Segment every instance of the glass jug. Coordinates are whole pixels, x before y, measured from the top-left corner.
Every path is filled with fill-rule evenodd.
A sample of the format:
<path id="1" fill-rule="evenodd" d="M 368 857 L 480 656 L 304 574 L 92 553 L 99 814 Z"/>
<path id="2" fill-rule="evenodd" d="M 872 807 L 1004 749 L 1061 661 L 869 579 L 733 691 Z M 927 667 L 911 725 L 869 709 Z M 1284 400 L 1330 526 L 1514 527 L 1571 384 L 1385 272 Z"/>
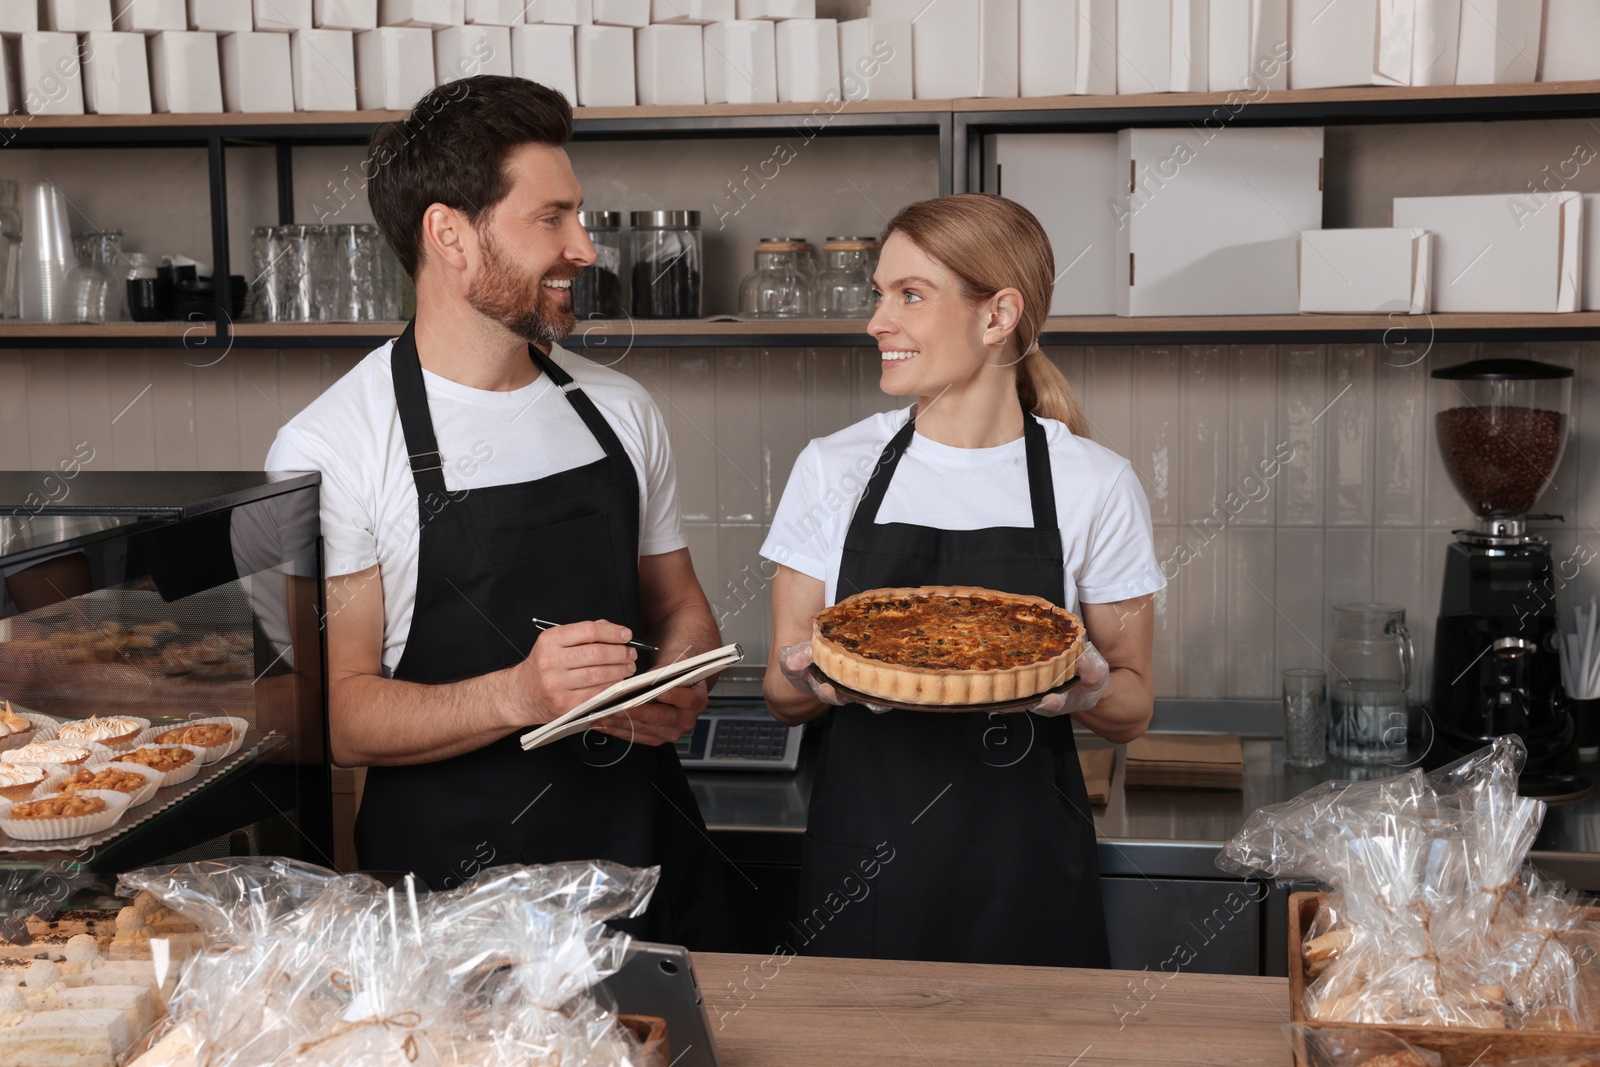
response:
<path id="1" fill-rule="evenodd" d="M 801 318 L 809 311 L 809 289 L 801 270 L 801 261 L 808 248 L 804 243 L 783 238 L 763 238 L 755 253 L 756 270 L 745 278 L 741 284 L 739 309 L 741 313 L 759 318 Z"/>
<path id="2" fill-rule="evenodd" d="M 1330 715 L 1328 749 L 1331 756 L 1358 763 L 1403 763 L 1407 739 L 1408 706 L 1413 660 L 1413 647 L 1402 607 L 1384 604 L 1347 604 L 1333 606 L 1334 626 L 1330 655 Z"/>

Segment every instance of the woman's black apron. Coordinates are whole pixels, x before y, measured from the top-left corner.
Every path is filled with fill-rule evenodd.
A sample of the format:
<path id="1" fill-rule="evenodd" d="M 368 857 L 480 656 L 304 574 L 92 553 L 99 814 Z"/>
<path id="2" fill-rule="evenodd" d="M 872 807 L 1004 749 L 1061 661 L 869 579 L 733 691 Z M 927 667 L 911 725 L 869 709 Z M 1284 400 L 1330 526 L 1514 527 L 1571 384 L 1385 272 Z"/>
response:
<path id="1" fill-rule="evenodd" d="M 674 747 L 633 744 L 591 732 L 525 753 L 519 746 L 520 730 L 478 750 L 429 764 L 369 768 L 355 832 L 360 863 L 367 869 L 414 871 L 435 889 L 454 887 L 485 866 L 604 859 L 635 867 L 662 866 L 660 882 L 644 918 L 617 924 L 642 937 L 703 949 L 728 947 L 729 906 L 720 869 Z M 506 668 L 526 658 L 539 632 L 533 617 L 561 622 L 603 619 L 640 631 L 638 572 L 639 484 L 633 465 L 606 419 L 559 365 L 530 345 L 530 357 L 562 393 L 606 454 L 595 462 L 525 483 L 447 491 L 413 334 L 409 325 L 390 355 L 397 403 L 421 510 L 416 601 L 411 629 L 394 678 L 427 684 L 449 683 Z"/>
<path id="2" fill-rule="evenodd" d="M 1093 822 L 1068 716 L 891 711 L 880 715 L 852 704 L 831 710 L 813 790 L 803 856 L 801 909 L 796 928 L 807 954 L 962 962 L 1109 967 Z M 837 598 L 874 588 L 928 585 L 973 585 L 1064 602 L 1064 560 L 1045 429 L 1029 414 L 1024 433 L 1034 526 L 958 531 L 875 521 L 898 462 L 913 438 L 911 421 L 886 446 L 847 531 Z"/>

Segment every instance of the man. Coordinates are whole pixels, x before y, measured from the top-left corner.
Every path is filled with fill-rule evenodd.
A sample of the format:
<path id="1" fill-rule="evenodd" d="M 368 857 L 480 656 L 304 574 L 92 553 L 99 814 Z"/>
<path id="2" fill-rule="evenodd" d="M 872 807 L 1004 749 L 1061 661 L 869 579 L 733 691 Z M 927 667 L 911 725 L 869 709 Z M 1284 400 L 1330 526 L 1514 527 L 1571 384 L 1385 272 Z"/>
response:
<path id="1" fill-rule="evenodd" d="M 726 899 L 719 868 L 672 744 L 707 706 L 706 683 L 679 688 L 580 737 L 523 753 L 518 737 L 636 671 L 635 639 L 658 646 L 660 662 L 722 644 L 685 546 L 675 495 L 675 473 L 663 419 L 644 388 L 557 345 L 575 326 L 569 286 L 596 253 L 576 218 L 582 193 L 563 147 L 572 133 L 571 108 L 560 94 L 525 79 L 480 75 L 424 96 L 405 123 L 382 126 L 373 136 L 366 170 L 373 216 L 417 288 L 417 316 L 399 339 L 376 350 L 281 430 L 266 462 L 270 470 L 320 469 L 328 597 L 330 735 L 335 762 L 369 768 L 355 837 L 363 868 L 416 871 L 436 888 L 455 886 L 488 865 L 600 858 L 663 869 L 658 889 L 635 934 L 701 948 L 725 946 Z M 565 624 L 540 632 L 534 618 Z"/>

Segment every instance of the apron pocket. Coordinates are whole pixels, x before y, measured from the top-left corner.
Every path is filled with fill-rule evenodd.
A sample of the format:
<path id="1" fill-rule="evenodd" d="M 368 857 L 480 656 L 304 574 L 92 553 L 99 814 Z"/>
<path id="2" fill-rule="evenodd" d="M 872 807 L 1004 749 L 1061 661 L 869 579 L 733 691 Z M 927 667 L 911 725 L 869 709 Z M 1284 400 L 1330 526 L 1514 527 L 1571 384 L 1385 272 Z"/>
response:
<path id="1" fill-rule="evenodd" d="M 537 616 L 561 624 L 606 617 L 608 605 L 627 610 L 616 571 L 608 518 L 597 512 L 532 529 L 495 529 L 490 535 L 490 565 L 494 580 L 491 596 L 494 605 L 493 618 L 517 620 L 517 625 L 528 627 L 525 655 L 538 631 L 525 617 Z M 559 562 L 566 572 L 565 580 L 556 589 L 528 564 L 529 557 Z"/>
<path id="2" fill-rule="evenodd" d="M 795 925 L 802 955 L 871 958 L 874 954 L 874 933 L 880 864 L 872 849 L 823 843 L 807 832 L 802 838 L 802 861 L 799 911 Z"/>

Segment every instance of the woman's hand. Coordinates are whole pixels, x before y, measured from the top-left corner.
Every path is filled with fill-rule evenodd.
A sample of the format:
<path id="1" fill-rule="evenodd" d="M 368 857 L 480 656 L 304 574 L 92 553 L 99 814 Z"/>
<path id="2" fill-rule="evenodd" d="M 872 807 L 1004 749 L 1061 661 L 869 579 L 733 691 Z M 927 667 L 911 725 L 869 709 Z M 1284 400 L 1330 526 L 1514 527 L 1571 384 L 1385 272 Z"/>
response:
<path id="1" fill-rule="evenodd" d="M 833 685 L 818 678 L 811 670 L 814 660 L 811 642 L 807 641 L 785 647 L 778 652 L 779 667 L 785 677 L 796 690 L 813 697 L 824 704 L 832 706 L 844 706 L 850 702 L 840 696 Z"/>
<path id="2" fill-rule="evenodd" d="M 1076 663 L 1078 683 L 1064 692 L 1047 695 L 1036 704 L 1022 710 L 1048 717 L 1085 711 L 1096 706 L 1109 685 L 1110 671 L 1108 663 L 1092 643 L 1086 641 L 1085 646 Z"/>

